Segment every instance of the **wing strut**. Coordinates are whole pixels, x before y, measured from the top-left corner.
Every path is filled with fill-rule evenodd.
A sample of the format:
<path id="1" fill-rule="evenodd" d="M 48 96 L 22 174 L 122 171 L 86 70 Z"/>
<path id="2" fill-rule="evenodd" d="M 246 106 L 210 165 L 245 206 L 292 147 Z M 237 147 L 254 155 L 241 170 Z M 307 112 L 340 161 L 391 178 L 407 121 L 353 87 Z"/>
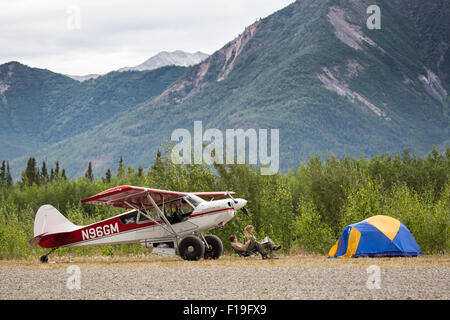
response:
<path id="1" fill-rule="evenodd" d="M 155 209 L 159 215 L 160 217 L 172 231 L 172 232 L 175 236 L 176 247 L 178 247 L 178 236 L 176 232 L 173 228 L 169 221 L 167 219 L 164 214 L 155 202 L 153 198 L 147 193 L 147 197 L 152 204 Z M 163 203 L 164 205 L 164 199 L 162 195 Z"/>
<path id="2" fill-rule="evenodd" d="M 178 235 L 173 231 L 173 228 L 171 228 L 172 230 L 171 230 L 167 228 L 152 217 L 143 212 L 137 207 L 131 204 L 126 201 L 123 202 L 128 205 L 130 207 L 138 211 L 138 212 L 146 217 L 155 223 L 160 226 L 167 231 L 172 234 L 176 237 Z"/>

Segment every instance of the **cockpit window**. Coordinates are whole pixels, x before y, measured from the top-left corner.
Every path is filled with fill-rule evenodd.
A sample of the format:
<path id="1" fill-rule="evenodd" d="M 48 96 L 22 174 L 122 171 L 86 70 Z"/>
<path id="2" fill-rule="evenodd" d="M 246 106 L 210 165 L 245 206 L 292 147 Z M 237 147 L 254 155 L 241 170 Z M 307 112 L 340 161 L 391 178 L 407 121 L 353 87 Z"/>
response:
<path id="1" fill-rule="evenodd" d="M 188 194 L 185 198 L 187 201 L 195 207 L 197 207 L 200 203 L 204 201 L 204 200 L 197 196 L 192 194 Z"/>

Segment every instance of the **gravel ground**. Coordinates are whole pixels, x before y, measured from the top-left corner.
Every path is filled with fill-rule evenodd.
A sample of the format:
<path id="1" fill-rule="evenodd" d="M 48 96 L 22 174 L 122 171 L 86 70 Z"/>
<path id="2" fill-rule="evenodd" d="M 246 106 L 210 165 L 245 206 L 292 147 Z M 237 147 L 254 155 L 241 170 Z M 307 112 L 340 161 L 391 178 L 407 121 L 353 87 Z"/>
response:
<path id="1" fill-rule="evenodd" d="M 85 268 L 80 263 L 80 289 L 68 287 L 68 280 L 73 278 L 74 273 L 69 273 L 67 268 L 76 264 L 69 264 L 55 269 L 31 268 L 0 268 L 0 299 L 182 299 L 446 299 L 450 299 L 450 267 L 380 268 L 379 289 L 367 289 L 367 282 L 370 276 L 366 268 L 350 267 L 303 267 L 295 266 L 281 267 L 274 265 L 263 267 L 220 267 L 152 268 Z M 69 286 L 77 284 L 69 281 Z"/>

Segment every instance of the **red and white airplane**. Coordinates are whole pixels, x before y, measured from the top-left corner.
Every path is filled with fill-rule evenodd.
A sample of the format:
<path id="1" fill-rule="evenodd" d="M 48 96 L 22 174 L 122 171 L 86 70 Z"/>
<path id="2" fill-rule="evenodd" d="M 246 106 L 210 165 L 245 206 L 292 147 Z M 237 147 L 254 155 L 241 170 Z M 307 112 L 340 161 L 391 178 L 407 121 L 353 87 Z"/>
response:
<path id="1" fill-rule="evenodd" d="M 75 225 L 65 218 L 57 209 L 50 205 L 42 205 L 36 214 L 34 225 L 34 236 L 29 242 L 52 250 L 39 258 L 43 262 L 48 262 L 48 255 L 57 248 L 140 242 L 144 246 L 153 248 L 153 252 L 171 254 L 178 253 L 184 260 L 197 260 L 203 257 L 217 259 L 223 252 L 223 246 L 220 238 L 214 235 L 202 235 L 207 231 L 216 227 L 221 227 L 235 216 L 237 210 L 241 209 L 248 214 L 245 208 L 246 200 L 232 198 L 233 192 L 179 192 L 131 186 L 119 186 L 107 190 L 88 198 L 81 200 L 82 203 L 126 208 L 132 210 L 87 226 L 79 226 Z M 225 196 L 230 198 L 218 200 L 212 199 Z"/>

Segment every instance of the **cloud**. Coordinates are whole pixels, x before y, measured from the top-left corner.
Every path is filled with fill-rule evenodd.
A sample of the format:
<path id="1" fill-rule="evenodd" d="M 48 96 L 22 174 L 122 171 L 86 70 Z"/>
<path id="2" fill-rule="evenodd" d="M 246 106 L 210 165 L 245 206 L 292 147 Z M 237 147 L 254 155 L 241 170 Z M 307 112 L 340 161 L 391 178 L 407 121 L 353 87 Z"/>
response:
<path id="1" fill-rule="evenodd" d="M 46 68 L 56 72 L 72 74 L 104 73 L 121 67 L 137 65 L 161 51 L 183 50 L 192 52 L 199 51 L 212 53 L 234 38 L 258 18 L 264 17 L 289 4 L 293 0 L 164 0 L 133 0 L 123 1 L 115 0 L 103 1 L 97 0 L 83 1 L 20 0 L 3 3 L 0 12 L 0 63 L 16 60 L 34 67 Z"/>

